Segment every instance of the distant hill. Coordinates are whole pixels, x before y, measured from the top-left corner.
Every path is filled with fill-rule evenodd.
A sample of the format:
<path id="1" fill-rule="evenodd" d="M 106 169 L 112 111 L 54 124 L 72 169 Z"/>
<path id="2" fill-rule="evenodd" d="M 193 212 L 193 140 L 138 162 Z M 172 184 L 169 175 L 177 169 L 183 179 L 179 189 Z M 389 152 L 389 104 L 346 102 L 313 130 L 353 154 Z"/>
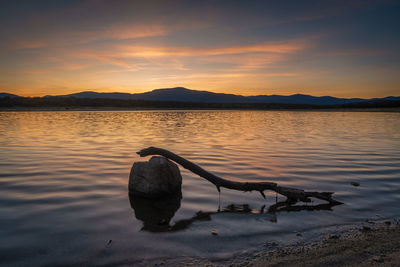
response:
<path id="1" fill-rule="evenodd" d="M 59 96 L 45 96 L 45 98 L 56 97 L 71 97 L 81 99 L 100 99 L 129 100 L 158 101 L 179 102 L 214 103 L 255 104 L 280 104 L 303 105 L 317 105 L 321 106 L 338 105 L 366 102 L 387 101 L 400 101 L 400 97 L 389 96 L 391 97 L 369 99 L 353 98 L 339 98 L 328 96 L 317 97 L 309 95 L 300 94 L 296 94 L 288 96 L 276 95 L 268 95 L 246 96 L 230 94 L 217 93 L 206 91 L 193 90 L 181 87 L 174 88 L 156 89 L 148 92 L 132 94 L 128 93 L 120 93 L 116 92 L 112 93 L 102 93 L 89 91 Z M 16 95 L 4 93 L 0 93 L 0 97 L 17 97 Z"/>
<path id="2" fill-rule="evenodd" d="M 103 93 L 93 92 L 89 91 L 66 95 L 63 97 L 91 98 L 104 98 L 113 99 L 136 100 L 159 101 L 170 101 L 187 102 L 222 103 L 248 103 L 253 102 L 248 100 L 247 101 L 247 97 L 239 95 L 216 93 L 206 91 L 192 90 L 181 87 L 174 88 L 156 89 L 149 92 L 133 94 L 125 93 Z"/>
<path id="3" fill-rule="evenodd" d="M 125 93 L 113 93 L 83 92 L 66 95 L 63 97 L 91 98 L 136 100 L 159 101 L 197 102 L 198 103 L 263 103 L 286 104 L 324 105 L 336 105 L 361 102 L 366 101 L 393 100 L 400 100 L 400 97 L 392 97 L 368 99 L 354 98 L 338 98 L 329 96 L 317 97 L 309 95 L 300 94 L 296 94 L 288 96 L 276 95 L 268 95 L 246 96 L 230 94 L 217 93 L 206 91 L 193 90 L 181 87 L 174 88 L 156 89 L 149 92 L 133 94 Z"/>
<path id="4" fill-rule="evenodd" d="M 18 97 L 18 96 L 13 94 L 7 93 L 0 93 L 0 98 L 11 97 L 9 98 Z"/>

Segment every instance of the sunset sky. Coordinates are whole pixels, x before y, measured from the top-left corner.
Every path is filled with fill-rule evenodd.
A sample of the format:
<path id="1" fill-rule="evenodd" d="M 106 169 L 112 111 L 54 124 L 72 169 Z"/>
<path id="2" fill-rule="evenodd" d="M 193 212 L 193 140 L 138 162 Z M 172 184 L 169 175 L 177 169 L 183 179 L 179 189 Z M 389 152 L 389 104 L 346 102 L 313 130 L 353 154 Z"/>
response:
<path id="1" fill-rule="evenodd" d="M 400 94 L 400 1 L 233 1 L 214 0 L 184 1 L 118 1 L 56 1 L 19 1 L 1 1 L 0 16 L 0 91 L 26 96 L 36 96 L 64 94 L 90 90 L 101 92 L 122 92 L 137 93 L 159 88 L 182 86 L 192 89 L 248 95 L 271 94 L 287 95 L 301 93 L 319 96 L 328 95 L 340 97 L 381 97 Z"/>

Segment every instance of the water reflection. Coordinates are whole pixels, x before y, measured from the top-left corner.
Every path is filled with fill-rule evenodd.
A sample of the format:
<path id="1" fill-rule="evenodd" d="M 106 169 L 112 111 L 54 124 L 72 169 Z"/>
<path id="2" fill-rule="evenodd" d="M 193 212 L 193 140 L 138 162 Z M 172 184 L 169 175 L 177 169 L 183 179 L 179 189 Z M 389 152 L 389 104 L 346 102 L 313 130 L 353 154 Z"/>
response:
<path id="1" fill-rule="evenodd" d="M 267 238 L 291 243 L 293 231 L 324 231 L 325 227 L 363 221 L 378 213 L 383 218 L 397 218 L 400 213 L 400 113 L 389 112 L 213 111 L 77 111 L 55 112 L 0 112 L 0 261 L 2 265 L 19 266 L 42 265 L 89 265 L 75 261 L 88 258 L 93 251 L 113 240 L 98 265 L 115 265 L 151 257 L 173 257 L 183 255 L 209 257 L 263 246 Z M 335 191 L 335 197 L 347 205 L 332 207 L 333 211 L 306 211 L 310 206 L 301 208 L 284 205 L 268 211 L 270 205 L 275 204 L 274 194 L 267 195 L 267 203 L 256 193 L 245 193 L 224 189 L 220 212 L 234 209 L 236 213 L 218 214 L 218 198 L 214 185 L 183 169 L 183 198 L 170 204 L 176 208 L 164 209 L 158 203 L 158 211 L 146 216 L 150 212 L 140 200 L 134 202 L 136 220 L 127 198 L 127 178 L 133 162 L 143 160 L 134 152 L 148 146 L 164 147 L 179 154 L 222 177 L 238 181 L 276 182 L 283 186 L 319 191 Z M 148 234 L 148 230 L 138 231 L 142 228 L 175 230 L 174 234 Z M 207 234 L 212 229 L 217 229 L 222 238 L 216 242 Z M 303 212 L 286 212 L 287 209 L 303 209 Z M 359 187 L 350 186 L 351 181 L 361 182 Z M 270 223 L 272 217 L 278 217 L 280 223 Z M 189 227 L 182 231 L 176 231 L 180 228 Z"/>
<path id="2" fill-rule="evenodd" d="M 175 232 L 184 230 L 190 227 L 196 221 L 211 221 L 211 215 L 227 213 L 240 214 L 262 214 L 267 213 L 273 216 L 269 220 L 270 222 L 277 223 L 277 213 L 284 211 L 288 212 L 305 210 L 310 211 L 318 211 L 323 210 L 332 211 L 332 207 L 341 204 L 333 203 L 310 205 L 296 205 L 297 202 L 289 201 L 285 201 L 277 202 L 269 207 L 265 213 L 265 204 L 259 209 L 255 209 L 247 204 L 230 204 L 223 208 L 218 208 L 217 212 L 204 212 L 200 210 L 191 218 L 180 220 L 172 224 L 170 223 L 175 214 L 181 206 L 182 193 L 180 191 L 175 194 L 164 197 L 163 198 L 153 199 L 146 198 L 132 194 L 129 195 L 130 204 L 137 219 L 143 222 L 143 226 L 141 230 L 152 232 Z"/>
<path id="3" fill-rule="evenodd" d="M 134 194 L 129 194 L 130 204 L 135 213 L 135 217 L 143 222 L 143 226 L 141 230 L 145 230 L 153 232 L 161 232 L 170 231 L 170 222 L 173 217 L 178 209 L 180 208 L 182 195 L 180 190 L 176 193 L 162 198 L 154 199 L 145 198 Z"/>
<path id="4" fill-rule="evenodd" d="M 281 201 L 282 202 L 278 202 L 275 204 L 270 206 L 268 210 L 269 213 L 275 213 L 285 211 L 290 212 L 307 210 L 308 211 L 317 211 L 322 210 L 333 211 L 332 207 L 343 204 L 341 203 L 328 203 L 313 205 L 296 205 L 295 206 L 296 202 Z"/>

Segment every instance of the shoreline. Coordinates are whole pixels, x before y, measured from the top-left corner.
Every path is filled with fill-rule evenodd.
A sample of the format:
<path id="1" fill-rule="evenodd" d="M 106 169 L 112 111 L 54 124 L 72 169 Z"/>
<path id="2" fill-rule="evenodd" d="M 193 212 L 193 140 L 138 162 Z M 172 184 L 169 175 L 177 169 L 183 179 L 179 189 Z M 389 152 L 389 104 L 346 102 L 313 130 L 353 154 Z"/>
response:
<path id="1" fill-rule="evenodd" d="M 394 266 L 400 264 L 400 222 L 397 220 L 387 220 L 383 222 L 375 223 L 370 221 L 344 232 L 340 234 L 332 234 L 326 235 L 318 241 L 303 245 L 287 247 L 270 252 L 265 252 L 258 255 L 252 260 L 243 262 L 243 266 L 378 266 Z"/>
<path id="2" fill-rule="evenodd" d="M 239 253 L 233 257 L 208 259 L 201 257 L 186 257 L 171 259 L 142 261 L 138 263 L 138 266 L 260 266 L 294 266 L 292 267 L 304 266 L 399 266 L 400 262 L 400 219 L 390 219 L 377 221 L 367 220 L 363 223 L 354 224 L 349 227 L 343 227 L 334 233 L 323 233 L 316 239 L 288 245 L 280 245 L 273 242 L 266 242 L 263 249 L 254 249 Z"/>
<path id="3" fill-rule="evenodd" d="M 268 109 L 246 108 L 121 108 L 117 107 L 103 108 L 93 108 L 89 107 L 85 108 L 66 108 L 62 107 L 52 108 L 24 108 L 0 108 L 0 112 L 31 112 L 58 111 L 99 111 L 298 111 L 303 112 L 307 111 L 312 112 L 400 112 L 400 107 L 374 108 L 292 108 L 281 108 L 283 109 L 275 108 Z"/>

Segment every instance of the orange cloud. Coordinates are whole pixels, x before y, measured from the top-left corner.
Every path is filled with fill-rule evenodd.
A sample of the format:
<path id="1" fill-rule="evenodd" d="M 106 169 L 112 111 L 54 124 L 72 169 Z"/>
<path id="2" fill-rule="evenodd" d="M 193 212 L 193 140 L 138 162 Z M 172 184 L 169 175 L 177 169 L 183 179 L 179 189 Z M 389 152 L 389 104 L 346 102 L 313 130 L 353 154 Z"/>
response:
<path id="1" fill-rule="evenodd" d="M 142 46 L 121 46 L 120 49 L 122 50 L 121 55 L 128 57 L 153 57 L 176 56 L 206 56 L 227 55 L 251 53 L 290 53 L 305 49 L 308 46 L 303 42 L 299 42 L 297 43 L 272 43 L 241 46 L 210 48 L 175 47 L 164 47 Z"/>
<path id="2" fill-rule="evenodd" d="M 108 55 L 92 53 L 81 53 L 74 55 L 82 58 L 90 58 L 105 62 L 113 65 L 122 67 L 127 69 L 134 70 L 139 70 L 140 68 L 131 64 L 125 60 L 117 56 L 119 55 Z"/>
<path id="3" fill-rule="evenodd" d="M 173 30 L 161 24 L 155 24 L 153 25 L 121 25 L 113 26 L 109 27 L 98 33 L 98 38 L 105 39 L 130 39 L 146 37 L 158 36 L 162 36 L 172 31 Z"/>
<path id="4" fill-rule="evenodd" d="M 12 40 L 6 45 L 9 50 L 44 48 L 56 48 L 68 46 L 73 46 L 85 44 L 95 41 L 104 40 L 112 40 L 117 41 L 121 40 L 143 38 L 150 37 L 165 36 L 181 30 L 189 30 L 202 29 L 210 26 L 206 23 L 195 22 L 177 25 L 167 25 L 163 23 L 154 22 L 156 23 L 146 24 L 119 23 L 96 28 L 96 29 L 88 31 L 62 31 L 52 32 L 45 35 L 38 35 L 34 37 L 28 38 L 21 36 L 16 40 Z"/>
<path id="5" fill-rule="evenodd" d="M 46 42 L 42 41 L 32 40 L 31 41 L 27 40 L 28 41 L 18 41 L 12 44 L 12 48 L 15 49 L 32 49 L 43 48 L 47 46 Z"/>
<path id="6" fill-rule="evenodd" d="M 184 75 L 186 74 L 176 75 L 172 75 L 165 77 L 161 79 L 168 80 L 185 81 L 190 80 L 188 81 L 195 80 L 200 80 L 207 79 L 205 80 L 213 79 L 242 78 L 259 77 L 257 78 L 266 77 L 294 77 L 299 75 L 299 73 L 289 73 L 269 72 L 266 72 L 262 73 L 199 73 Z"/>

